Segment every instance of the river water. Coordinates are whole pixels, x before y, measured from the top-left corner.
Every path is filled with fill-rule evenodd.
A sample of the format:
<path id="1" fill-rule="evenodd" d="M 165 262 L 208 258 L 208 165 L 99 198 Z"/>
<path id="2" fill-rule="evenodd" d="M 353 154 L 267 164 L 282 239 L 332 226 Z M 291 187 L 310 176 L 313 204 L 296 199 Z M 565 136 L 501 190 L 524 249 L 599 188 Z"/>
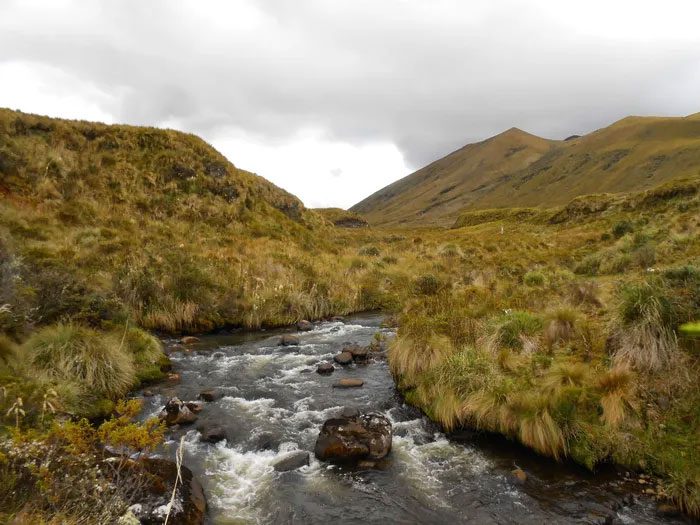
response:
<path id="1" fill-rule="evenodd" d="M 448 437 L 416 410 L 405 405 L 395 389 L 385 360 L 340 368 L 328 377 L 315 373 L 317 363 L 331 360 L 345 342 L 369 343 L 377 330 L 391 336 L 390 329 L 380 328 L 382 318 L 378 315 L 361 315 L 339 322 L 318 323 L 313 331 L 300 334 L 300 347 L 277 347 L 281 331 L 206 336 L 188 352 L 175 352 L 170 357 L 182 380 L 176 385 L 162 385 L 153 397 L 145 398 L 144 415 L 155 415 L 171 394 L 185 400 L 196 399 L 201 389 L 218 388 L 223 398 L 206 404 L 195 425 L 171 431 L 163 453 L 172 457 L 181 437 L 185 436 L 184 462 L 202 482 L 209 504 L 208 522 L 216 524 L 260 523 L 285 524 L 419 523 L 434 524 L 474 523 L 478 524 L 651 523 L 684 523 L 657 517 L 653 501 L 637 494 L 629 499 L 634 486 L 613 470 L 593 475 L 572 465 L 560 465 L 495 436 L 476 436 L 466 431 Z M 384 463 L 371 470 L 335 467 L 318 461 L 311 455 L 311 464 L 295 471 L 277 473 L 271 465 L 291 449 L 312 450 L 321 424 L 346 406 L 381 412 L 393 422 L 393 450 Z M 200 442 L 197 425 L 224 426 L 228 440 L 214 445 Z M 331 385 L 344 376 L 364 379 L 363 388 L 337 389 Z M 518 484 L 509 473 L 517 465 L 529 475 L 526 484 Z"/>

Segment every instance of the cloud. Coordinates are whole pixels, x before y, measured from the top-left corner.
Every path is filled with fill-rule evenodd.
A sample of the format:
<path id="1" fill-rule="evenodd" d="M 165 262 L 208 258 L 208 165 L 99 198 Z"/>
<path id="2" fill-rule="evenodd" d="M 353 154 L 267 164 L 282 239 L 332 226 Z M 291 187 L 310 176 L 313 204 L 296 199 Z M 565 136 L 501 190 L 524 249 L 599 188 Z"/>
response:
<path id="1" fill-rule="evenodd" d="M 700 36 L 695 27 L 700 7 L 694 0 L 646 1 L 591 1 L 583 3 L 507 0 L 479 3 L 444 0 L 325 1 L 321 0 L 153 1 L 124 0 L 119 2 L 78 0 L 10 1 L 0 3 L 0 105 L 55 115 L 176 127 L 199 134 L 220 148 L 237 165 L 266 176 L 312 205 L 348 205 L 395 179 L 456 148 L 515 126 L 552 138 L 587 132 L 629 114 L 686 114 L 699 111 L 697 95 L 700 90 Z M 343 171 L 337 178 L 327 176 L 336 167 Z"/>

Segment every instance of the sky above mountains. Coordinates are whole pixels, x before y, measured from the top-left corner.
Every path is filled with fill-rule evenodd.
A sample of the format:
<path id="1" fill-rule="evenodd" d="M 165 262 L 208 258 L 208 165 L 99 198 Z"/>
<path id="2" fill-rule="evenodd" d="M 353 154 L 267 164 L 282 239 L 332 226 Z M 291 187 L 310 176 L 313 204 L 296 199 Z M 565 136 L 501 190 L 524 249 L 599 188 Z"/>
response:
<path id="1" fill-rule="evenodd" d="M 350 206 L 383 186 L 469 142 L 477 141 L 514 126 L 550 139 L 588 132 L 630 114 L 683 115 L 700 111 L 700 3 L 695 0 L 593 0 L 575 3 L 550 0 L 505 0 L 469 3 L 457 0 L 232 0 L 124 0 L 117 2 L 90 0 L 0 0 L 0 106 L 53 116 L 169 127 L 199 134 L 225 154 L 238 167 L 258 173 L 295 194 L 309 206 Z"/>

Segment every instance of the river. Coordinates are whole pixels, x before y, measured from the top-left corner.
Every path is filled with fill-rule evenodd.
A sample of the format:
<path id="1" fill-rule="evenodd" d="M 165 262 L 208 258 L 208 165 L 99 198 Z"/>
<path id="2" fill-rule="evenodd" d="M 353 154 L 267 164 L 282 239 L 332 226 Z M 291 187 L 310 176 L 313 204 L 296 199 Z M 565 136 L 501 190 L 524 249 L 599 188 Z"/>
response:
<path id="1" fill-rule="evenodd" d="M 611 468 L 594 475 L 573 465 L 563 465 L 538 456 L 502 438 L 463 432 L 447 436 L 414 408 L 405 405 L 397 393 L 385 360 L 337 368 L 329 377 L 315 373 L 317 363 L 330 360 L 349 340 L 367 345 L 378 330 L 390 336 L 392 331 L 381 327 L 381 315 L 356 315 L 343 322 L 319 322 L 312 331 L 300 334 L 300 347 L 277 347 L 281 330 L 203 336 L 190 352 L 175 351 L 170 357 L 182 380 L 176 385 L 161 385 L 152 397 L 145 398 L 144 415 L 156 415 L 170 395 L 195 400 L 202 389 L 217 388 L 224 397 L 206 404 L 195 425 L 170 432 L 163 453 L 172 457 L 182 435 L 186 436 L 184 462 L 202 482 L 209 504 L 208 522 L 215 524 L 261 523 L 282 524 L 368 523 L 373 524 L 452 524 L 457 523 L 498 524 L 633 523 L 638 524 L 685 523 L 656 516 L 654 502 L 636 493 L 632 501 L 628 496 L 636 487 Z M 311 464 L 294 471 L 276 473 L 271 464 L 288 451 L 298 449 L 312 451 L 321 424 L 346 406 L 381 412 L 391 420 L 394 432 L 393 449 L 387 460 L 374 469 L 341 468 L 320 462 L 311 455 Z M 227 440 L 214 445 L 200 442 L 197 425 L 220 425 L 226 429 Z M 364 379 L 363 388 L 337 389 L 331 385 L 344 376 Z M 527 471 L 528 481 L 518 484 L 509 473 L 516 466 Z"/>

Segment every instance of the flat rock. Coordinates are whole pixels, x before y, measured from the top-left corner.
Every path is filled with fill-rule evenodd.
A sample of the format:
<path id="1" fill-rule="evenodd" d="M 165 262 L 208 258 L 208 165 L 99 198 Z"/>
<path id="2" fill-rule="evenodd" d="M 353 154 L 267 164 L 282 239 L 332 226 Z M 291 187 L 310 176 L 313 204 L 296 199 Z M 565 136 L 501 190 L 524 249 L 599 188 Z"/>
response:
<path id="1" fill-rule="evenodd" d="M 221 393 L 216 389 L 208 389 L 201 391 L 199 395 L 199 399 L 208 402 L 212 402 L 217 400 L 221 397 Z"/>
<path id="2" fill-rule="evenodd" d="M 352 353 L 351 353 L 347 351 L 342 351 L 333 358 L 335 362 L 342 365 L 346 365 L 350 364 L 353 360 L 353 358 Z"/>
<path id="3" fill-rule="evenodd" d="M 364 381 L 360 379 L 354 378 L 343 378 L 333 385 L 334 388 L 352 388 L 363 387 Z"/>
<path id="4" fill-rule="evenodd" d="M 297 336 L 289 334 L 282 335 L 278 343 L 278 346 L 291 346 L 298 345 L 300 344 L 300 340 Z"/>
<path id="5" fill-rule="evenodd" d="M 329 375 L 333 373 L 335 369 L 334 365 L 331 363 L 325 362 L 327 363 L 322 363 L 318 365 L 316 370 L 318 374 L 325 375 Z"/>
<path id="6" fill-rule="evenodd" d="M 272 464 L 275 470 L 280 472 L 294 470 L 301 467 L 309 465 L 310 459 L 310 455 L 308 451 L 294 451 L 287 454 Z"/>

